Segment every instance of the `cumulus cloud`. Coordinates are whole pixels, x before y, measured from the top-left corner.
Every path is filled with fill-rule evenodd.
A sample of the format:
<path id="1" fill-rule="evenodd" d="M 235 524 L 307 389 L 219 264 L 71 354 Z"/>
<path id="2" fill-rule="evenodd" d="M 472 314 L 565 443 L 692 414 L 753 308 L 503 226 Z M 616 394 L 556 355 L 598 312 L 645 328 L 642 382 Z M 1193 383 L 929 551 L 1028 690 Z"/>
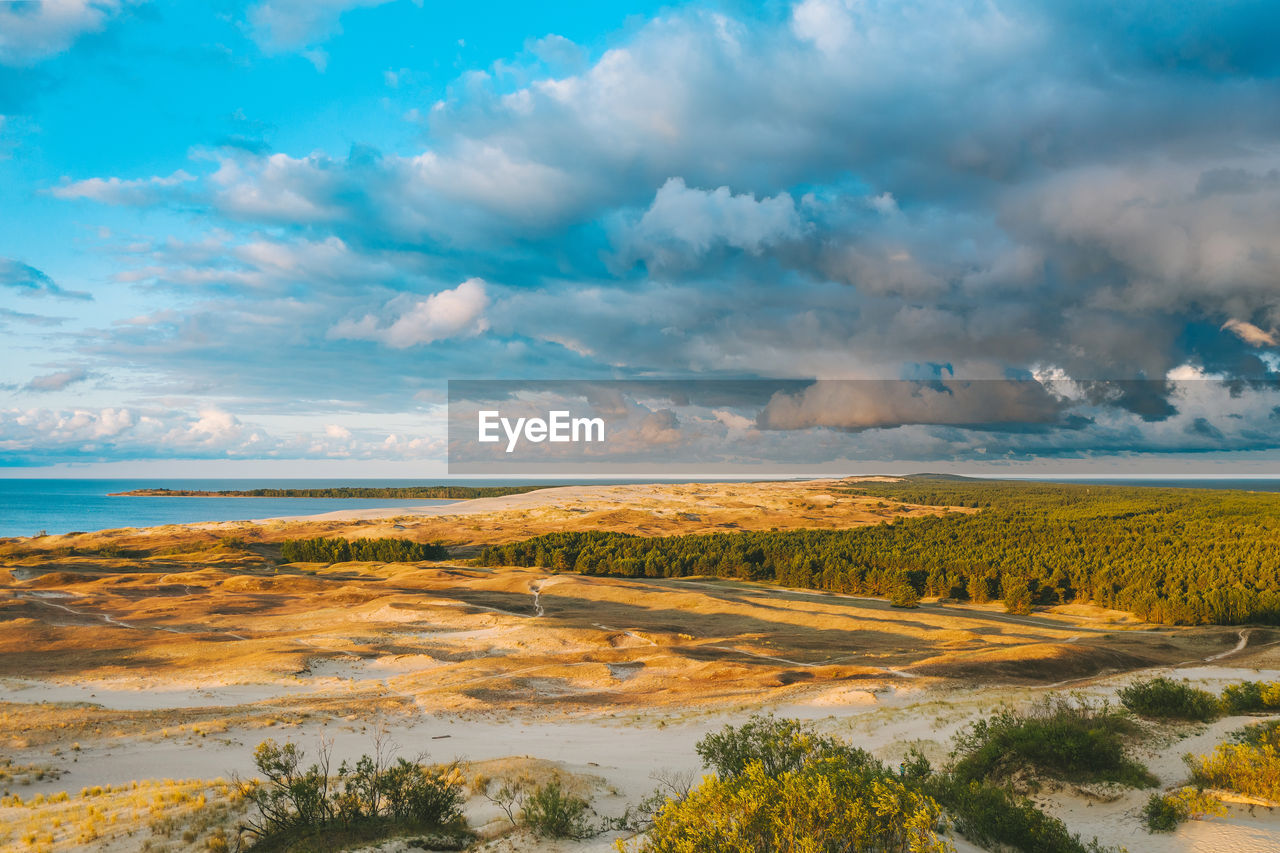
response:
<path id="1" fill-rule="evenodd" d="M 31 65 L 64 51 L 83 34 L 99 31 L 127 5 L 127 0 L 40 0 L 40 2 L 0 2 L 0 65 Z"/>
<path id="2" fill-rule="evenodd" d="M 17 260 L 0 258 L 0 287 L 12 288 L 22 295 L 33 296 L 47 296 L 57 298 L 75 300 L 91 300 L 92 296 L 87 292 L 66 290 L 60 286 L 41 270 Z"/>
<path id="3" fill-rule="evenodd" d="M 285 459 L 370 458 L 429 458 L 440 453 L 442 442 L 427 437 L 392 434 L 380 430 L 304 429 L 282 434 L 272 432 L 214 405 L 194 411 L 155 407 L 122 407 L 55 409 L 41 408 L 0 410 L 0 465 L 39 465 L 70 461 L 111 461 L 121 459 L 176 459 L 265 458 Z"/>
<path id="4" fill-rule="evenodd" d="M 149 180 L 89 179 L 50 189 L 54 196 L 136 206 L 180 206 L 227 230 L 202 243 L 150 244 L 124 258 L 118 281 L 197 293 L 203 301 L 108 329 L 85 346 L 92 357 L 124 359 L 185 383 L 211 388 L 227 374 L 256 405 L 330 405 L 335 370 L 356 378 L 342 391 L 373 407 L 411 398 L 440 377 L 505 370 L 566 374 L 1000 378 L 1048 371 L 1079 391 L 1076 403 L 1117 414 L 1112 445 L 1141 444 L 1134 422 L 1171 446 L 1206 438 L 1182 417 L 1192 403 L 1163 384 L 1122 387 L 1108 379 L 1164 377 L 1188 365 L 1222 381 L 1273 379 L 1277 364 L 1280 197 L 1280 67 L 1269 45 L 1280 24 L 1274 3 L 1192 4 L 1169 16 L 1161 4 L 802 0 L 778 16 L 734 17 L 686 8 L 668 11 L 617 36 L 590 62 L 557 38 L 529 44 L 516 62 L 465 72 L 435 104 L 419 105 L 429 146 L 381 151 L 362 140 L 348 151 L 197 151 L 189 169 Z M 903 422 L 940 442 L 927 404 L 903 399 L 885 412 L 816 397 L 772 411 L 819 430 Z M 314 45 L 336 30 L 341 8 L 324 4 L 278 24 L 278 45 Z M 424 281 L 457 283 L 471 276 L 503 282 L 502 299 L 492 300 L 480 279 L 431 295 L 411 295 Z M 750 432 L 708 412 L 707 428 Z M 271 364 L 301 364 L 287 385 Z M 446 338 L 457 346 L 413 349 Z"/>
<path id="5" fill-rule="evenodd" d="M 805 226 L 790 195 L 783 193 L 759 200 L 750 194 L 733 194 L 727 186 L 708 191 L 687 187 L 683 179 L 675 176 L 664 183 L 643 215 L 619 235 L 620 253 L 625 260 L 643 259 L 650 267 L 667 267 L 687 264 L 718 247 L 727 247 L 758 255 L 770 246 L 800 237 Z"/>
<path id="6" fill-rule="evenodd" d="M 400 297 L 387 306 L 387 313 L 391 314 L 389 321 L 369 314 L 358 320 L 341 322 L 333 327 L 330 334 L 336 338 L 377 341 L 393 348 L 402 349 L 450 338 L 469 337 L 479 334 L 488 328 L 485 311 L 489 304 L 485 281 L 474 278 L 463 282 L 455 288 L 438 292 L 420 300 L 410 301 Z"/>

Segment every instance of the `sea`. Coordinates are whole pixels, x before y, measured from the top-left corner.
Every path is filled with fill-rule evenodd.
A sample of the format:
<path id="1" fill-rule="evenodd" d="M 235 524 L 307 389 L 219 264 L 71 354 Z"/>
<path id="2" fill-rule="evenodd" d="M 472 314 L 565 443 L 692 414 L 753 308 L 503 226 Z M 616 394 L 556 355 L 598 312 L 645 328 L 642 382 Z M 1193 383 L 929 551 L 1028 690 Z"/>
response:
<path id="1" fill-rule="evenodd" d="M 507 485 L 548 485 L 547 481 L 514 479 L 419 480 L 355 479 L 82 479 L 45 478 L 39 479 L 0 479 L 0 538 L 110 529 L 212 521 L 247 520 L 326 513 L 339 510 L 405 506 L 444 505 L 454 501 L 414 499 L 404 500 L 305 498 L 140 497 L 108 497 L 112 493 L 147 488 L 165 488 L 173 490 L 245 490 L 259 488 L 300 488 L 456 485 L 488 486 Z M 1167 487 L 1280 491 L 1280 479 L 1086 479 L 1054 480 L 1036 477 L 1038 481 Z M 594 484 L 599 485 L 661 481 L 657 480 L 556 480 L 552 485 Z"/>
<path id="2" fill-rule="evenodd" d="M 417 499 L 401 500 L 365 499 L 234 497 L 138 497 L 108 496 L 112 493 L 148 488 L 165 488 L 173 490 L 246 490 L 258 488 L 321 488 L 341 486 L 392 486 L 443 485 L 436 481 L 281 479 L 77 479 L 45 478 L 41 479 L 0 479 L 0 537 L 31 536 L 43 533 L 51 534 L 208 521 L 230 521 L 317 514 L 356 508 L 441 505 L 454 501 Z M 498 485 L 502 482 L 475 482 L 467 485 Z"/>

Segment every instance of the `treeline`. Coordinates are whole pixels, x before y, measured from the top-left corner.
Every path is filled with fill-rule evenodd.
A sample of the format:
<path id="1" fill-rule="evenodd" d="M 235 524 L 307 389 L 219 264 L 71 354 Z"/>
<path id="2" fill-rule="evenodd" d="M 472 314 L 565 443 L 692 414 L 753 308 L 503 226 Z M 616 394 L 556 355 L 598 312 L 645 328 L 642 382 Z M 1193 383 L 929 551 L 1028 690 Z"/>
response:
<path id="1" fill-rule="evenodd" d="M 977 513 L 950 513 L 843 530 L 760 531 L 651 538 L 594 531 L 555 533 L 484 550 L 479 561 L 485 565 L 516 565 L 631 577 L 677 577 L 703 575 L 775 582 L 786 586 L 888 597 L 907 583 L 917 594 L 982 602 L 1003 598 L 1012 609 L 1071 602 L 1091 602 L 1166 624 L 1280 623 L 1280 494 L 1225 491 L 908 478 L 900 483 L 858 483 L 849 492 L 916 504 L 979 508 Z"/>
<path id="2" fill-rule="evenodd" d="M 335 563 L 358 561 L 385 562 L 410 562 L 448 559 L 447 547 L 439 543 L 420 543 L 400 538 L 358 539 L 328 538 L 318 537 L 309 539 L 285 540 L 281 547 L 282 560 L 289 563 L 298 562 Z"/>
<path id="3" fill-rule="evenodd" d="M 322 498 L 355 499 L 416 499 L 465 500 L 527 493 L 552 486 L 510 486 L 480 487 L 449 485 L 437 486 L 377 487 L 281 488 L 263 488 L 247 490 L 173 490 L 162 488 L 141 489 L 113 494 L 108 496 L 210 497 Z"/>

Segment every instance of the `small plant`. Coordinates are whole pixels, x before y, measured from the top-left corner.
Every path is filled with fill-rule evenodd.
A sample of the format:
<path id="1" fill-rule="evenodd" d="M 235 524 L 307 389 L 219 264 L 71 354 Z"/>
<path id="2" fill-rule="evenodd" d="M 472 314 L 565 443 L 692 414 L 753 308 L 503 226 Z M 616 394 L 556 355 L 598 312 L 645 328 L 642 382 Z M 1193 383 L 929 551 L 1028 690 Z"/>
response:
<path id="1" fill-rule="evenodd" d="M 1187 720 L 1206 722 L 1217 718 L 1221 712 L 1219 700 L 1212 693 L 1193 687 L 1184 681 L 1178 681 L 1165 677 L 1158 677 L 1146 681 L 1136 682 L 1122 689 L 1119 693 L 1120 700 L 1124 707 L 1141 716 L 1150 718 Z"/>
<path id="2" fill-rule="evenodd" d="M 1189 819 L 1199 819 L 1211 815 L 1221 816 L 1227 812 L 1220 801 L 1203 791 L 1193 788 L 1184 788 L 1174 792 L 1163 794 L 1153 794 L 1142 809 L 1143 822 L 1150 832 L 1171 832 L 1181 823 Z"/>
<path id="3" fill-rule="evenodd" d="M 540 838 L 563 839 L 582 839 L 595 834 L 587 819 L 589 805 L 586 800 L 566 792 L 558 779 L 554 779 L 528 793 L 520 813 L 521 823 L 527 826 Z"/>

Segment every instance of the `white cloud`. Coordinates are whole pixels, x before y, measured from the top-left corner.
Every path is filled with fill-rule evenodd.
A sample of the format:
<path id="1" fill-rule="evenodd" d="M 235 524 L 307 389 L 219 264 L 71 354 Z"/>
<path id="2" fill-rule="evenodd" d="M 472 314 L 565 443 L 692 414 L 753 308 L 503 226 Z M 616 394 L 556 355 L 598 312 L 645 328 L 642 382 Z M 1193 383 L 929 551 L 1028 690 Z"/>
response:
<path id="1" fill-rule="evenodd" d="M 351 9 L 382 5 L 389 0 L 262 0 L 249 8 L 247 16 L 252 37 L 266 52 L 300 51 L 322 71 L 324 66 L 323 51 L 304 51 L 304 49 L 321 43 L 342 32 L 340 18 Z"/>
<path id="2" fill-rule="evenodd" d="M 31 65 L 64 51 L 81 35 L 102 30 L 108 20 L 120 12 L 125 3 L 120 0 L 39 0 L 32 3 L 0 2 L 0 65 Z"/>
<path id="3" fill-rule="evenodd" d="M 488 328 L 485 311 L 489 304 L 485 281 L 472 277 L 450 290 L 444 290 L 406 305 L 403 297 L 386 306 L 395 317 L 389 322 L 381 322 L 373 315 L 365 315 L 361 320 L 340 322 L 329 333 L 336 338 L 374 340 L 393 348 L 401 349 L 450 338 L 469 337 L 479 334 Z"/>
<path id="4" fill-rule="evenodd" d="M 784 193 L 758 200 L 751 194 L 733 194 L 728 187 L 706 190 L 688 187 L 682 178 L 674 177 L 665 182 L 642 217 L 619 236 L 622 257 L 626 260 L 642 259 L 653 265 L 670 266 L 689 262 L 718 247 L 731 247 L 756 256 L 773 245 L 800 237 L 806 228 L 790 195 Z"/>
<path id="5" fill-rule="evenodd" d="M 62 184 L 49 189 L 50 194 L 59 199 L 84 199 L 112 205 L 147 206 L 179 198 L 181 186 L 195 180 L 194 176 L 181 169 L 168 176 L 156 176 L 142 179 L 92 178 Z"/>

